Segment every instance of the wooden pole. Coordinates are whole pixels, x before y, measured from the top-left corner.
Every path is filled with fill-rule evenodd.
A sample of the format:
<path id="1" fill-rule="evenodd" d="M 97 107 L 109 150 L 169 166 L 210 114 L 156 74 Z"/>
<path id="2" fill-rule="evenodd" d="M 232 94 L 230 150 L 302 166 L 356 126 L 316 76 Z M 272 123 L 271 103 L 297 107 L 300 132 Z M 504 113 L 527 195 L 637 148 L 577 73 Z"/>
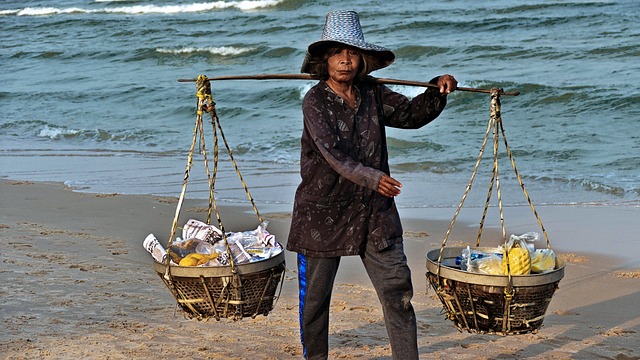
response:
<path id="1" fill-rule="evenodd" d="M 257 75 L 244 75 L 224 76 L 209 78 L 207 79 L 211 81 L 236 80 L 314 80 L 318 80 L 308 74 L 259 74 Z M 424 82 L 384 78 L 372 78 L 376 83 L 383 84 L 387 84 L 413 86 L 423 87 L 440 88 L 435 84 Z M 484 93 L 491 93 L 491 89 L 483 89 L 463 87 L 457 87 L 457 91 L 475 92 Z M 516 96 L 520 94 L 520 92 L 506 92 L 501 89 L 499 91 L 500 95 Z M 197 79 L 178 79 L 177 82 L 195 82 Z"/>

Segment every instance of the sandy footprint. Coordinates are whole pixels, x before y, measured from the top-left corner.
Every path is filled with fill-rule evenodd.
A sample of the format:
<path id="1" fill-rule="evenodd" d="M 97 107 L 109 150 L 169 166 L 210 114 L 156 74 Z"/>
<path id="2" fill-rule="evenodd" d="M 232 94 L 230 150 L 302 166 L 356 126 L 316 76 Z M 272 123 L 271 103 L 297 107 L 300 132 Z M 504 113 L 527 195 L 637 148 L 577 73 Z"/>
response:
<path id="1" fill-rule="evenodd" d="M 561 254 L 557 254 L 558 256 L 566 262 L 571 263 L 583 263 L 588 261 L 588 258 L 574 253 L 563 253 Z"/>
<path id="2" fill-rule="evenodd" d="M 406 237 L 414 237 L 419 238 L 431 236 L 426 232 L 424 231 L 410 231 L 406 230 L 408 231 L 404 231 L 403 236 Z"/>
<path id="3" fill-rule="evenodd" d="M 635 269 L 637 270 L 623 271 L 618 271 L 614 273 L 614 277 L 615 276 L 619 278 L 627 278 L 640 279 L 640 270 Z"/>
<path id="4" fill-rule="evenodd" d="M 553 313 L 560 316 L 574 316 L 579 315 L 579 313 L 568 310 L 559 309 L 553 312 Z"/>

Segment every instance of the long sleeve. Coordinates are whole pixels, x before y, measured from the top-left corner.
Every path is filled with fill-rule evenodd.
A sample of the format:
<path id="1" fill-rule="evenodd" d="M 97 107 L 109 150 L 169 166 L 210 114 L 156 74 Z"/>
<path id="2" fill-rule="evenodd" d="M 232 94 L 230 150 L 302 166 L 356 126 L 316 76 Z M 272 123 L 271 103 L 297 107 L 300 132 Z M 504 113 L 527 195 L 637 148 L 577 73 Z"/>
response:
<path id="1" fill-rule="evenodd" d="M 411 129 L 417 129 L 429 123 L 439 116 L 446 106 L 447 98 L 446 94 L 440 94 L 438 89 L 431 88 L 427 88 L 426 91 L 410 100 L 404 95 L 394 92 L 384 85 L 380 85 L 378 89 L 381 94 L 385 125 L 398 128 Z M 432 83 L 437 83 L 439 76 L 429 81 Z"/>

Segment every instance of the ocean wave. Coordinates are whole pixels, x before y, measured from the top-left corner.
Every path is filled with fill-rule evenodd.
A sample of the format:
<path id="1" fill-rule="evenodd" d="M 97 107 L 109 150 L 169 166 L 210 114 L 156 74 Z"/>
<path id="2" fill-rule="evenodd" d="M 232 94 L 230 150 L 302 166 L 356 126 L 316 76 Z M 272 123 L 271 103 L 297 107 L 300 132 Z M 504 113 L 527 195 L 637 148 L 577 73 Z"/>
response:
<path id="1" fill-rule="evenodd" d="M 545 10 L 549 10 L 554 13 L 558 11 L 570 10 L 578 7 L 582 9 L 594 7 L 595 8 L 599 8 L 608 6 L 609 4 L 598 1 L 594 1 L 590 2 L 582 2 L 578 3 L 572 2 L 550 3 L 545 3 L 518 5 L 511 6 L 504 9 L 498 10 L 495 12 L 502 14 L 509 14 L 527 12 L 532 11 Z"/>
<path id="2" fill-rule="evenodd" d="M 46 124 L 37 132 L 36 136 L 40 138 L 44 138 L 52 140 L 78 140 L 82 141 L 89 140 L 93 142 L 105 143 L 104 142 L 114 143 L 133 142 L 138 145 L 142 139 L 146 146 L 152 146 L 152 143 L 144 141 L 154 137 L 147 131 L 125 130 L 88 129 L 76 129 Z"/>
<path id="3" fill-rule="evenodd" d="M 91 9 L 75 7 L 64 8 L 48 7 L 27 7 L 20 9 L 10 9 L 0 10 L 0 15 L 33 16 L 41 16 L 80 13 L 101 13 L 124 14 L 168 14 L 189 13 L 202 12 L 235 8 L 244 11 L 248 11 L 266 8 L 276 6 L 284 0 L 260 0 L 252 1 L 246 0 L 244 1 L 218 1 L 212 2 L 194 3 L 182 5 L 139 5 L 112 7 L 107 7 L 99 9 Z"/>
<path id="4" fill-rule="evenodd" d="M 571 175 L 563 176 L 559 174 L 548 174 L 546 175 L 535 175 L 531 176 L 525 175 L 520 176 L 527 186 L 532 185 L 542 189 L 570 192 L 578 190 L 586 191 L 584 193 L 602 194 L 620 199 L 637 200 L 640 195 L 640 188 L 635 187 L 631 181 L 627 184 L 618 177 L 614 176 L 607 177 L 591 175 Z"/>
<path id="5" fill-rule="evenodd" d="M 156 142 L 155 135 L 151 130 L 137 129 L 87 129 L 70 127 L 56 124 L 41 120 L 20 120 L 18 121 L 8 122 L 0 125 L 0 135 L 26 139 L 30 138 L 34 139 L 57 141 L 66 141 L 70 144 L 88 141 L 101 144 L 110 143 L 116 144 L 130 143 L 134 146 L 153 146 Z"/>
<path id="6" fill-rule="evenodd" d="M 422 57 L 439 55 L 445 53 L 451 49 L 446 47 L 430 46 L 411 45 L 407 45 L 399 48 L 394 51 L 397 57 L 408 60 L 417 60 Z"/>
<path id="7" fill-rule="evenodd" d="M 406 140 L 389 136 L 387 138 L 387 145 L 390 151 L 394 151 L 401 152 L 409 150 L 417 150 L 422 151 L 426 150 L 439 151 L 443 151 L 445 148 L 445 146 L 429 141 L 418 141 Z"/>
<path id="8" fill-rule="evenodd" d="M 226 56 L 234 56 L 255 51 L 257 49 L 254 47 L 244 47 L 226 46 L 216 47 L 210 46 L 212 47 L 185 47 L 173 49 L 165 48 L 157 48 L 156 51 L 163 54 L 176 54 L 174 55 L 191 54 L 206 53 L 215 55 Z"/>
<path id="9" fill-rule="evenodd" d="M 424 171 L 435 174 L 450 174 L 462 172 L 460 168 L 448 163 L 433 161 L 420 161 L 418 162 L 410 162 L 394 163 L 390 165 L 394 172 L 411 173 L 420 172 L 424 172 Z"/>

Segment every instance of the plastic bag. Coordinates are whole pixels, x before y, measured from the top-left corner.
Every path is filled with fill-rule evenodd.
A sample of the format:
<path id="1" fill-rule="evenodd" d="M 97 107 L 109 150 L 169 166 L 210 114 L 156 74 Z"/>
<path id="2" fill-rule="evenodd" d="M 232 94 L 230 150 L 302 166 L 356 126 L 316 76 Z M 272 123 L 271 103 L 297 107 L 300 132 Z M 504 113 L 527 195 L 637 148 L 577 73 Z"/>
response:
<path id="1" fill-rule="evenodd" d="M 179 262 L 179 266 L 195 266 L 206 265 L 211 261 L 216 259 L 219 255 L 218 253 L 204 254 L 195 252 L 186 256 Z"/>
<path id="2" fill-rule="evenodd" d="M 531 258 L 528 244 L 523 236 L 518 236 L 512 235 L 506 246 L 502 244 L 501 249 L 503 253 L 502 262 L 502 272 L 505 276 L 509 274 L 513 275 L 528 275 L 531 271 Z"/>
<path id="3" fill-rule="evenodd" d="M 531 273 L 542 273 L 551 271 L 555 269 L 556 256 L 554 251 L 551 249 L 538 249 L 531 253 Z"/>
<path id="4" fill-rule="evenodd" d="M 172 243 L 168 250 L 168 254 L 175 263 L 179 264 L 182 259 L 189 255 L 194 253 L 205 254 L 209 255 L 215 253 L 214 247 L 209 243 L 203 240 L 198 239 L 194 238 L 186 240 L 178 239 Z"/>
<path id="5" fill-rule="evenodd" d="M 282 252 L 282 247 L 276 240 L 275 236 L 271 234 L 267 231 L 268 221 L 264 220 L 255 230 L 232 233 L 227 233 L 227 241 L 229 242 L 231 251 L 234 256 L 234 262 L 241 263 L 261 261 L 274 256 Z"/>
<path id="6" fill-rule="evenodd" d="M 512 234 L 509 241 L 512 242 L 520 242 L 521 244 L 525 244 L 530 253 L 535 250 L 535 244 L 540 240 L 540 234 L 536 232 L 528 232 L 520 235 L 516 235 Z"/>
<path id="7" fill-rule="evenodd" d="M 492 275 L 503 275 L 502 264 L 502 257 L 496 254 L 489 254 L 489 255 L 469 261 L 467 267 L 467 271 L 477 273 Z"/>
<path id="8" fill-rule="evenodd" d="M 484 253 L 478 250 L 471 250 L 469 245 L 461 251 L 461 256 L 456 257 L 455 263 L 460 266 L 461 270 L 467 270 L 470 261 L 480 258 L 484 257 L 485 255 Z"/>

